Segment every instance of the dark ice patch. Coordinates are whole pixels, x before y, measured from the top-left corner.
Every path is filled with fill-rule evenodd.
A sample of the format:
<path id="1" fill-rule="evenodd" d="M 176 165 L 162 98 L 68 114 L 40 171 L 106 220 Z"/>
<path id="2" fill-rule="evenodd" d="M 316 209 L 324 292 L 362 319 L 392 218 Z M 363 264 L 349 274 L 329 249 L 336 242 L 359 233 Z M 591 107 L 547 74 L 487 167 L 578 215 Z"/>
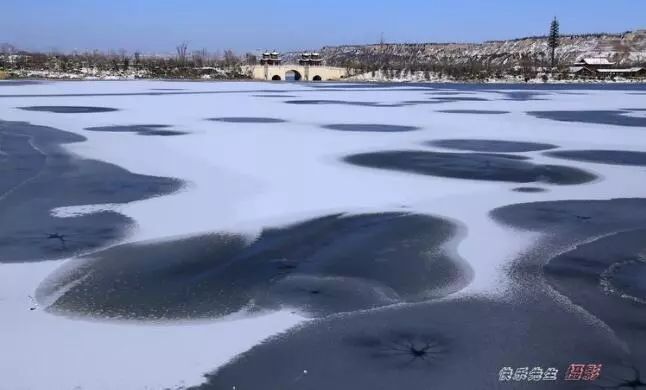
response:
<path id="1" fill-rule="evenodd" d="M 430 100 L 411 100 L 403 101 L 399 104 L 406 105 L 420 105 L 437 104 L 441 104 L 445 103 L 444 101 L 440 101 L 434 100 L 428 99 Z"/>
<path id="2" fill-rule="evenodd" d="M 646 299 L 646 279 L 642 279 L 646 269 L 646 261 L 640 253 L 646 250 L 645 238 L 646 230 L 640 229 L 630 232 L 617 233 L 580 245 L 574 249 L 552 258 L 544 268 L 546 275 L 557 285 L 568 291 L 568 296 L 583 295 L 586 291 L 591 289 L 607 295 L 615 295 L 616 297 L 642 300 Z M 626 295 L 627 289 L 631 294 Z"/>
<path id="3" fill-rule="evenodd" d="M 140 135 L 147 136 L 175 136 L 189 134 L 186 132 L 174 130 L 151 130 L 149 131 L 141 133 L 137 133 Z"/>
<path id="4" fill-rule="evenodd" d="M 531 91 L 494 91 L 504 95 L 505 99 L 503 100 L 520 101 L 545 100 L 547 100 L 541 97 L 544 97 L 549 94 L 543 92 Z"/>
<path id="5" fill-rule="evenodd" d="M 419 127 L 398 125 L 374 124 L 330 124 L 321 126 L 326 129 L 341 131 L 360 132 L 405 132 L 410 131 L 419 130 Z"/>
<path id="6" fill-rule="evenodd" d="M 29 106 L 27 107 L 17 107 L 20 109 L 30 111 L 48 112 L 55 113 L 97 113 L 117 111 L 118 109 L 106 107 L 75 106 Z"/>
<path id="7" fill-rule="evenodd" d="M 500 389 L 498 371 L 512 362 L 549 362 L 549 366 L 566 367 L 573 361 L 602 361 L 607 364 L 618 361 L 626 355 L 602 329 L 592 327 L 579 316 L 543 296 L 517 303 L 496 302 L 480 298 L 447 300 L 394 307 L 313 321 L 260 344 L 206 376 L 206 383 L 192 388 L 202 390 L 228 389 L 317 390 L 342 389 L 419 389 L 421 384 L 432 384 L 432 389 Z M 572 389 L 571 382 L 550 381 L 550 387 L 556 389 Z M 469 362 L 468 376 L 464 371 L 464 362 Z M 595 343 L 587 342 L 592 337 Z"/>
<path id="8" fill-rule="evenodd" d="M 111 126 L 89 127 L 84 129 L 90 131 L 109 132 L 145 132 L 147 131 L 163 129 L 171 127 L 170 125 L 156 124 L 142 124 L 138 125 L 117 125 Z"/>
<path id="9" fill-rule="evenodd" d="M 424 91 L 428 91 L 428 88 L 401 87 L 391 86 L 393 87 L 374 88 L 376 87 L 368 88 L 343 88 L 339 87 L 333 88 L 329 88 L 325 89 L 325 92 L 347 92 L 351 91 L 354 92 L 407 92 Z M 318 92 L 315 85 L 309 85 L 310 89 L 300 91 L 314 92 Z"/>
<path id="10" fill-rule="evenodd" d="M 357 101 L 333 100 L 315 99 L 317 100 L 289 100 L 284 102 L 288 104 L 301 105 L 344 105 L 355 106 L 378 107 L 402 107 L 408 105 L 404 103 L 381 103 L 377 102 Z"/>
<path id="11" fill-rule="evenodd" d="M 288 104 L 299 105 L 317 105 L 338 104 L 347 104 L 368 105 L 372 105 L 377 103 L 367 102 L 352 102 L 339 100 L 319 99 L 303 99 L 299 100 L 289 100 L 284 102 Z"/>
<path id="12" fill-rule="evenodd" d="M 555 256 L 543 267 L 548 282 L 577 305 L 581 306 L 603 321 L 627 344 L 639 366 L 646 367 L 646 358 L 643 326 L 646 322 L 646 278 L 646 261 L 644 257 L 646 252 L 646 229 L 637 229 L 614 233 L 587 243 L 581 244 L 574 249 Z"/>
<path id="13" fill-rule="evenodd" d="M 472 114 L 491 115 L 495 115 L 508 114 L 509 112 L 510 111 L 492 110 L 474 110 L 464 109 L 462 110 L 438 110 L 437 112 L 445 113 L 462 114 Z"/>
<path id="14" fill-rule="evenodd" d="M 294 95 L 276 94 L 257 94 L 255 95 L 251 95 L 254 97 L 259 97 L 278 98 L 294 98 L 298 96 Z"/>
<path id="15" fill-rule="evenodd" d="M 556 165 L 540 165 L 529 162 L 525 156 L 489 154 L 485 153 L 445 153 L 414 151 L 385 151 L 352 155 L 344 158 L 346 162 L 360 166 L 400 171 L 442 177 L 491 181 L 501 181 L 523 183 L 541 182 L 565 185 L 580 184 L 594 180 L 596 176 L 580 169 Z"/>
<path id="16" fill-rule="evenodd" d="M 510 271 L 510 275 L 522 286 L 536 290 L 544 279 L 555 289 L 575 305 L 601 320 L 626 347 L 629 354 L 626 361 L 636 367 L 646 367 L 646 341 L 644 330 L 646 315 L 643 298 L 646 284 L 640 276 L 644 274 L 644 256 L 646 252 L 646 199 L 612 199 L 608 200 L 575 200 L 528 203 L 505 206 L 491 212 L 493 218 L 512 227 L 542 233 L 542 238 L 534 248 L 519 258 Z"/>
<path id="17" fill-rule="evenodd" d="M 435 91 L 431 92 L 429 92 L 425 93 L 428 95 L 437 96 L 447 96 L 464 95 L 473 94 L 473 92 L 452 91 L 451 91 Z"/>
<path id="18" fill-rule="evenodd" d="M 547 119 L 564 122 L 573 122 L 599 124 L 614 125 L 632 127 L 646 127 L 646 118 L 624 115 L 629 111 L 616 110 L 618 111 L 602 110 L 590 110 L 586 111 L 531 111 L 526 113 L 532 116 L 543 119 Z"/>
<path id="19" fill-rule="evenodd" d="M 442 247 L 455 233 L 455 226 L 450 222 L 430 216 L 398 213 L 384 213 L 349 216 L 331 215 L 280 228 L 265 229 L 257 239 L 251 241 L 240 235 L 221 233 L 165 242 L 148 242 L 122 245 L 81 258 L 54 274 L 39 288 L 38 297 L 46 297 L 65 289 L 65 293 L 49 308 L 56 312 L 71 312 L 94 316 L 135 319 L 172 319 L 217 317 L 243 310 L 276 309 L 285 306 L 298 308 L 315 316 L 372 308 L 404 302 L 422 301 L 440 297 L 463 288 L 471 279 L 471 267 L 444 253 Z"/>
<path id="20" fill-rule="evenodd" d="M 637 252 L 625 257 L 623 261 L 613 264 L 600 274 L 602 287 L 604 291 L 610 294 L 614 294 L 624 299 L 632 300 L 632 301 L 646 304 L 646 252 L 642 246 Z M 640 231 L 638 239 L 644 238 L 644 231 Z M 608 242 L 603 243 L 608 245 Z"/>
<path id="21" fill-rule="evenodd" d="M 442 102 L 466 102 L 485 101 L 489 101 L 489 99 L 484 98 L 480 97 L 458 96 L 454 96 L 450 97 L 439 97 L 433 98 L 434 100 Z"/>
<path id="22" fill-rule="evenodd" d="M 321 89 L 333 89 L 341 87 L 348 89 L 363 89 L 382 88 L 391 86 L 393 87 L 397 87 L 397 85 L 384 82 L 367 82 L 363 83 L 331 83 L 311 85 L 312 88 Z"/>
<path id="23" fill-rule="evenodd" d="M 59 145 L 85 141 L 84 137 L 52 128 L 32 125 L 24 122 L 0 122 L 0 182 L 0 262 L 26 262 L 70 257 L 78 253 L 98 248 L 124 237 L 128 228 L 134 224 L 130 219 L 116 212 L 106 211 L 70 218 L 56 218 L 49 213 L 52 209 L 68 206 L 119 203 L 126 203 L 172 192 L 182 187 L 180 180 L 134 174 L 114 165 L 94 160 L 81 159 L 70 155 Z"/>
<path id="24" fill-rule="evenodd" d="M 545 154 L 549 156 L 571 160 L 616 165 L 639 166 L 646 166 L 646 152 L 611 150 L 561 150 L 557 151 L 547 152 Z"/>
<path id="25" fill-rule="evenodd" d="M 493 218 L 503 223 L 528 230 L 542 231 L 561 234 L 566 231 L 570 232 L 569 236 L 584 237 L 591 234 L 604 233 L 627 229 L 636 229 L 646 224 L 646 199 L 630 198 L 626 199 L 596 200 L 573 200 L 527 203 L 507 206 L 496 209 L 491 214 Z"/>
<path id="26" fill-rule="evenodd" d="M 514 188 L 513 191 L 523 193 L 538 193 L 547 191 L 546 189 L 539 187 L 516 187 L 518 188 Z"/>
<path id="27" fill-rule="evenodd" d="M 427 91 L 430 89 L 424 83 L 408 83 L 386 82 L 363 82 L 354 84 L 346 83 L 336 83 L 314 84 L 308 86 L 313 89 L 317 89 L 331 91 L 346 90 L 350 91 L 359 89 L 391 91 L 392 90 L 405 90 L 403 91 L 418 90 Z"/>
<path id="28" fill-rule="evenodd" d="M 451 149 L 481 152 L 506 153 L 511 153 L 537 151 L 556 148 L 557 146 L 550 144 L 529 142 L 496 140 L 474 139 L 447 139 L 441 140 L 431 141 L 427 143 L 428 145 Z"/>
<path id="29" fill-rule="evenodd" d="M 641 390 L 646 389 L 646 374 L 642 368 L 639 368 L 633 365 L 619 364 L 614 364 L 610 365 L 604 365 L 603 368 L 602 375 L 594 383 L 599 389 L 620 390 Z"/>
<path id="30" fill-rule="evenodd" d="M 150 136 L 171 136 L 188 134 L 186 132 L 174 130 L 166 130 L 171 127 L 170 125 L 152 124 L 142 124 L 140 125 L 119 125 L 111 126 L 89 127 L 84 130 L 100 132 L 118 132 L 135 133 L 139 135 Z"/>
<path id="31" fill-rule="evenodd" d="M 286 122 L 285 120 L 276 118 L 260 117 L 220 117 L 216 118 L 208 118 L 207 120 L 220 122 L 235 123 L 282 123 Z"/>

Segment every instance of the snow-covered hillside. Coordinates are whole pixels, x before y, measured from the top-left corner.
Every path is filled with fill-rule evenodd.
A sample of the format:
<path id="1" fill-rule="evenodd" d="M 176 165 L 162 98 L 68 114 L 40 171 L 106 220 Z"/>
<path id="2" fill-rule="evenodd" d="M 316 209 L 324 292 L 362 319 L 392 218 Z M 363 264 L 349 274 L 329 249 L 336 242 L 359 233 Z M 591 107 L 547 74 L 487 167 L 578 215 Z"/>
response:
<path id="1" fill-rule="evenodd" d="M 328 65 L 345 65 L 352 61 L 363 62 L 370 58 L 387 57 L 389 62 L 398 62 L 423 64 L 430 63 L 466 64 L 473 60 L 482 64 L 503 65 L 520 65 L 521 58 L 528 55 L 538 61 L 542 59 L 547 62 L 549 58 L 549 50 L 546 36 L 500 41 L 490 41 L 482 43 L 432 43 L 349 45 L 324 47 L 319 51 Z M 622 34 L 599 34 L 568 36 L 561 36 L 560 46 L 556 51 L 556 56 L 560 64 L 569 64 L 582 57 L 597 56 L 606 57 L 621 64 L 643 64 L 646 60 L 646 29 Z"/>

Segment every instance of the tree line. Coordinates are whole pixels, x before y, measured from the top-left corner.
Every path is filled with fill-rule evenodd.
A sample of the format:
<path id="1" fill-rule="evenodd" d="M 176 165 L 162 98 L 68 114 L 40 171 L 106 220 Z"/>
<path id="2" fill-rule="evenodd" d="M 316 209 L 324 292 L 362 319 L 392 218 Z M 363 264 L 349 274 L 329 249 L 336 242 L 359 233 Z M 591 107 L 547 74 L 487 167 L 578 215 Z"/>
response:
<path id="1" fill-rule="evenodd" d="M 244 78 L 249 76 L 243 70 L 243 65 L 255 63 L 256 57 L 250 52 L 241 57 L 232 50 L 225 50 L 221 52 L 210 52 L 204 49 L 190 51 L 187 42 L 182 42 L 175 47 L 175 55 L 149 55 L 138 52 L 131 53 L 125 50 L 103 52 L 98 50 L 87 52 L 77 52 L 67 53 L 52 51 L 44 53 L 20 50 L 9 44 L 0 44 L 0 69 L 9 70 L 73 72 L 90 71 L 101 72 L 119 75 L 130 73 L 139 74 L 143 77 L 166 78 L 198 78 L 207 74 L 212 78 Z"/>

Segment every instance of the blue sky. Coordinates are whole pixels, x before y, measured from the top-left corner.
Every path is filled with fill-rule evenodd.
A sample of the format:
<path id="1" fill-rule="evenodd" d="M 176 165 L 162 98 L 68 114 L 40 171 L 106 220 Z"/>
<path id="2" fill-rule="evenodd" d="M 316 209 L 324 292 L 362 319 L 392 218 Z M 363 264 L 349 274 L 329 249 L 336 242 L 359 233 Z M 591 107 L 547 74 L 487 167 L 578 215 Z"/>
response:
<path id="1" fill-rule="evenodd" d="M 3 0 L 1 8 L 0 42 L 9 42 L 23 48 L 45 50 L 125 49 L 130 51 L 157 52 L 172 52 L 177 43 L 187 41 L 191 50 L 203 48 L 213 51 L 230 48 L 240 52 L 266 48 L 282 50 L 309 49 L 330 45 L 377 42 L 381 34 L 390 42 L 473 42 L 545 34 L 552 16 L 560 19 L 562 33 L 601 32 L 620 32 L 646 27 L 646 0 L 394 0 L 390 1 L 344 0 L 311 1 L 275 0 L 270 1 L 248 0 L 209 1 L 185 0 Z"/>

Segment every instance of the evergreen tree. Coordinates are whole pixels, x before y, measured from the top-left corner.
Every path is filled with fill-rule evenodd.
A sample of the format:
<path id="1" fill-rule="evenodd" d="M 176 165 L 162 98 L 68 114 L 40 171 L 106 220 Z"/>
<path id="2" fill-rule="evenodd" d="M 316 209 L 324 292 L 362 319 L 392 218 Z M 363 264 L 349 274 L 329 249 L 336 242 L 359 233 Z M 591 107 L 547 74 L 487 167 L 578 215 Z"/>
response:
<path id="1" fill-rule="evenodd" d="M 556 16 L 551 23 L 549 36 L 548 39 L 548 45 L 551 50 L 551 67 L 553 68 L 555 65 L 555 51 L 559 44 L 559 23 Z"/>

